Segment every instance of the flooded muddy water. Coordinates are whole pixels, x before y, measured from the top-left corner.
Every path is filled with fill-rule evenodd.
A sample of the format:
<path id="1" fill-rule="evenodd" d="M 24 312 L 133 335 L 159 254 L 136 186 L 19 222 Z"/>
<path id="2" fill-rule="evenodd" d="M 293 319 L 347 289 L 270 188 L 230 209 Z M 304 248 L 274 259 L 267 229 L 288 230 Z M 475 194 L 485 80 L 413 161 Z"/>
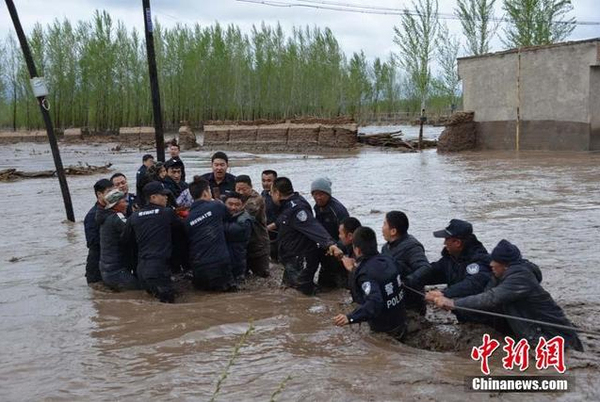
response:
<path id="1" fill-rule="evenodd" d="M 84 277 L 86 250 L 82 220 L 94 201 L 92 184 L 102 176 L 68 177 L 78 222 L 67 224 L 57 179 L 36 179 L 0 184 L 3 235 L 0 244 L 0 400 L 209 400 L 219 386 L 216 400 L 268 400 L 274 395 L 279 400 L 359 400 L 486 400 L 492 397 L 512 401 L 549 399 L 570 400 L 600 400 L 600 339 L 582 335 L 587 352 L 567 355 L 567 373 L 575 382 L 575 390 L 560 394 L 484 394 L 464 392 L 464 376 L 480 374 L 479 363 L 471 360 L 466 352 L 441 352 L 420 350 L 368 332 L 366 326 L 337 328 L 332 325 L 333 315 L 352 310 L 347 293 L 342 290 L 310 297 L 269 284 L 256 283 L 236 294 L 212 294 L 189 291 L 174 305 L 159 304 L 141 291 L 116 294 L 87 288 Z M 525 257 L 541 265 L 545 285 L 575 324 L 598 330 L 600 326 L 600 286 L 596 277 L 600 260 L 600 153 L 471 153 L 441 156 L 430 150 L 419 154 L 402 154 L 375 149 L 364 149 L 348 156 L 258 155 L 230 152 L 232 174 L 249 174 L 258 186 L 262 169 L 273 168 L 292 179 L 297 190 L 307 196 L 312 179 L 325 175 L 333 180 L 333 192 L 363 224 L 380 231 L 385 211 L 400 208 L 410 217 L 410 230 L 425 246 L 429 259 L 437 259 L 443 245 L 431 232 L 444 227 L 452 217 L 472 221 L 476 234 L 489 250 L 503 237 L 519 245 Z M 111 151 L 111 144 L 61 146 L 65 165 L 86 162 L 95 166 L 108 162 L 129 177 L 132 190 L 144 150 Z M 42 170 L 52 167 L 52 157 L 44 144 L 19 144 L 0 147 L 0 169 Z M 209 171 L 209 152 L 182 152 L 188 176 Z M 229 370 L 228 363 L 251 322 L 254 329 L 247 336 Z M 494 359 L 491 370 L 496 374 L 511 374 L 502 369 L 499 359 Z M 441 312 L 440 318 L 450 320 L 451 314 Z"/>

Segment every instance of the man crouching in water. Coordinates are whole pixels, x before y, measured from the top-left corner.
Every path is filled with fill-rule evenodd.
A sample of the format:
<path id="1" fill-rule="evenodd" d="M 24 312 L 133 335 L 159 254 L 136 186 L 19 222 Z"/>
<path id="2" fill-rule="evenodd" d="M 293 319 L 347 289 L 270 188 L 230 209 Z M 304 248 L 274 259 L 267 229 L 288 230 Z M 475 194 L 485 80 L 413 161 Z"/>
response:
<path id="1" fill-rule="evenodd" d="M 351 289 L 353 300 L 361 305 L 348 315 L 340 314 L 334 317 L 334 325 L 341 326 L 367 321 L 372 331 L 388 333 L 399 340 L 403 337 L 406 326 L 406 316 L 404 296 L 400 274 L 400 270 L 394 259 L 386 255 L 379 254 L 377 250 L 377 239 L 374 231 L 367 227 L 359 227 L 353 234 L 353 250 L 356 260 L 347 257 L 343 258 L 344 267 L 350 272 L 354 271 Z"/>

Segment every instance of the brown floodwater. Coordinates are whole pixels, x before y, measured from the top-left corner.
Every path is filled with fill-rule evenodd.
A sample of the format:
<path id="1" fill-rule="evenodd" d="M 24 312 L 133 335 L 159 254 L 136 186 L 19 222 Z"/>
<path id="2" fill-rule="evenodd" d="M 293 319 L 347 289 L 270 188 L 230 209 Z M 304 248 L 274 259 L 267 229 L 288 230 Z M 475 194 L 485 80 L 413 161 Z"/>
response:
<path id="1" fill-rule="evenodd" d="M 587 352 L 567 355 L 567 374 L 575 381 L 575 390 L 561 394 L 478 394 L 465 392 L 464 376 L 480 374 L 479 363 L 469 359 L 468 351 L 448 352 L 421 350 L 369 332 L 366 326 L 339 329 L 331 325 L 334 314 L 351 310 L 347 293 L 339 290 L 310 298 L 273 285 L 273 281 L 251 283 L 245 290 L 234 294 L 209 294 L 187 290 L 176 305 L 162 305 L 142 292 L 114 293 L 87 288 L 84 277 L 86 250 L 82 219 L 95 200 L 91 184 L 102 176 L 68 177 L 78 222 L 67 224 L 57 179 L 36 179 L 0 184 L 3 235 L 0 244 L 0 400 L 210 400 L 224 372 L 216 400 L 269 400 L 274 393 L 279 400 L 444 400 L 455 401 L 487 399 L 491 396 L 504 400 L 600 400 L 600 339 L 581 335 Z M 405 211 L 411 220 L 410 232 L 425 245 L 429 259 L 437 259 L 443 245 L 430 234 L 455 217 L 471 221 L 480 240 L 490 249 L 503 237 L 517 244 L 527 258 L 541 265 L 545 286 L 577 326 L 600 329 L 600 289 L 597 278 L 600 256 L 600 153 L 471 153 L 441 156 L 430 150 L 416 155 L 366 148 L 355 154 L 332 157 L 230 153 L 232 174 L 248 174 L 259 184 L 261 170 L 273 167 L 282 175 L 291 177 L 297 190 L 307 196 L 312 179 L 325 175 L 333 180 L 333 192 L 363 224 L 380 230 L 385 210 L 398 209 Z M 65 165 L 81 162 L 97 165 L 108 162 L 131 178 L 131 189 L 144 150 L 110 151 L 112 144 L 61 146 Z M 26 171 L 52 168 L 52 158 L 45 144 L 19 144 L 0 147 L 0 168 L 13 167 Z M 210 152 L 182 152 L 188 176 L 208 171 Z M 227 365 L 251 322 L 254 328 L 240 347 L 228 372 Z M 494 374 L 508 374 L 495 358 L 491 368 Z M 435 316 L 447 321 L 452 317 L 443 312 Z M 479 344 L 481 339 L 472 339 L 471 347 Z"/>

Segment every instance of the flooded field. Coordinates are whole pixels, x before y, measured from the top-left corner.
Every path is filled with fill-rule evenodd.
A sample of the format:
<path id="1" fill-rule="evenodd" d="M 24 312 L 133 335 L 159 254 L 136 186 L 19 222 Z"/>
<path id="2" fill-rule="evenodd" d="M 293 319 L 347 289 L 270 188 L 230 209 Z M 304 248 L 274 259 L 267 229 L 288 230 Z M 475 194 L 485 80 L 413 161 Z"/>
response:
<path id="1" fill-rule="evenodd" d="M 87 288 L 84 277 L 86 250 L 82 220 L 94 201 L 92 185 L 100 176 L 68 177 L 78 223 L 67 223 L 56 179 L 36 179 L 0 184 L 3 237 L 0 243 L 0 400 L 209 400 L 220 386 L 216 400 L 269 400 L 274 394 L 280 400 L 360 400 L 487 400 L 491 397 L 509 401 L 551 399 L 600 401 L 600 339 L 582 335 L 587 352 L 567 355 L 568 375 L 575 380 L 575 390 L 562 394 L 478 394 L 465 392 L 464 376 L 479 375 L 479 364 L 470 359 L 467 352 L 436 352 L 417 349 L 368 332 L 366 326 L 339 329 L 330 322 L 335 313 L 351 311 L 346 292 L 338 291 L 311 298 L 272 286 L 251 286 L 249 290 L 233 294 L 186 293 L 177 305 L 162 305 L 141 292 L 109 293 Z M 379 233 L 385 211 L 396 208 L 405 211 L 411 220 L 410 232 L 423 242 L 431 260 L 438 258 L 443 243 L 432 236 L 432 231 L 443 228 L 452 217 L 471 221 L 480 240 L 490 249 L 503 237 L 519 245 L 525 257 L 541 265 L 545 285 L 575 324 L 598 330 L 600 326 L 600 286 L 596 277 L 600 260 L 600 153 L 471 153 L 439 156 L 433 150 L 418 154 L 405 154 L 365 148 L 356 155 L 333 157 L 230 153 L 232 174 L 249 174 L 259 185 L 260 171 L 270 167 L 291 178 L 297 190 L 307 197 L 312 179 L 325 175 L 332 179 L 334 195 L 347 206 L 351 214 Z M 144 150 L 109 151 L 114 144 L 61 146 L 65 165 L 81 162 L 98 165 L 110 162 L 129 177 L 132 190 Z M 40 170 L 52 168 L 52 157 L 44 144 L 19 144 L 0 147 L 0 169 Z M 209 152 L 182 152 L 188 177 L 209 171 Z M 242 335 L 248 330 L 251 321 L 255 327 L 241 347 L 227 377 L 218 384 Z M 496 358 L 491 366 L 494 374 L 507 374 Z"/>

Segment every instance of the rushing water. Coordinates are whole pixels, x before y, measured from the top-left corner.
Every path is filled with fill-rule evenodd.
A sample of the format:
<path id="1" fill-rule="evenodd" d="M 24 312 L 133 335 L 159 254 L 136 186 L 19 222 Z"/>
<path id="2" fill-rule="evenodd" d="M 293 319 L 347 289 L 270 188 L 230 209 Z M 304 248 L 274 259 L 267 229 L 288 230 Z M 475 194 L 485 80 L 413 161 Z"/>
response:
<path id="1" fill-rule="evenodd" d="M 100 176 L 68 177 L 78 223 L 67 223 L 56 179 L 36 179 L 0 184 L 3 235 L 0 245 L 0 400 L 209 400 L 237 344 L 252 320 L 255 329 L 247 338 L 222 384 L 217 400 L 268 400 L 279 387 L 279 400 L 488 400 L 487 394 L 464 393 L 463 376 L 479 374 L 479 365 L 463 353 L 445 353 L 419 350 L 370 333 L 366 328 L 335 328 L 330 321 L 336 313 L 350 310 L 346 292 L 338 291 L 311 298 L 271 286 L 259 286 L 234 294 L 209 294 L 190 291 L 175 305 L 163 305 L 141 292 L 115 294 L 87 288 L 83 275 L 86 251 L 82 220 L 94 201 L 92 185 Z M 333 192 L 363 224 L 380 230 L 385 210 L 404 209 L 411 221 L 410 232 L 422 241 L 431 260 L 437 258 L 443 244 L 430 234 L 455 217 L 471 221 L 479 238 L 490 249 L 503 237 L 519 245 L 525 256 L 542 266 L 545 286 L 578 326 L 600 329 L 600 290 L 596 277 L 600 260 L 600 153 L 470 153 L 441 156 L 432 151 L 412 155 L 364 148 L 358 154 L 327 158 L 296 155 L 258 155 L 230 152 L 232 174 L 249 174 L 258 184 L 261 170 L 271 167 L 292 178 L 296 189 L 307 196 L 311 180 L 325 174 L 333 180 Z M 582 337 L 588 352 L 567 357 L 568 374 L 576 380 L 576 390 L 563 394 L 545 394 L 544 398 L 599 400 L 600 348 L 598 338 Z M 61 146 L 65 165 L 80 161 L 96 165 L 108 162 L 131 178 L 131 187 L 144 150 L 110 151 L 111 144 Z M 0 147 L 0 167 L 39 170 L 52 167 L 52 160 L 46 145 L 22 144 Z M 209 152 L 183 152 L 188 176 L 209 171 Z M 539 400 L 540 394 L 492 394 L 504 400 Z M 492 366 L 495 373 L 505 374 L 496 359 Z"/>

